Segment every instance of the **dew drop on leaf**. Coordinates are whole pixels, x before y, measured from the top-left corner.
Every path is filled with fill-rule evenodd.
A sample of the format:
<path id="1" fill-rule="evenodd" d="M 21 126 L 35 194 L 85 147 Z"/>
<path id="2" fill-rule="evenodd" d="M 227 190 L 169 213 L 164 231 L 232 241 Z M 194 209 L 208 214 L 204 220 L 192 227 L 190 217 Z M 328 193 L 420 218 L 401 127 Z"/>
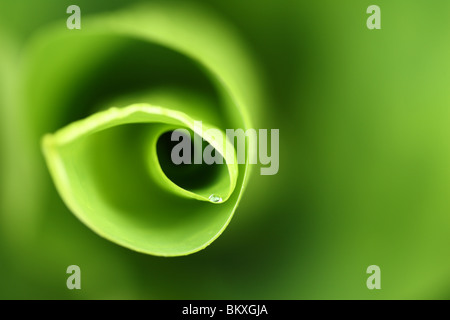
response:
<path id="1" fill-rule="evenodd" d="M 210 194 L 209 200 L 214 203 L 218 203 L 222 202 L 222 198 L 220 196 L 213 194 L 211 196 Z"/>

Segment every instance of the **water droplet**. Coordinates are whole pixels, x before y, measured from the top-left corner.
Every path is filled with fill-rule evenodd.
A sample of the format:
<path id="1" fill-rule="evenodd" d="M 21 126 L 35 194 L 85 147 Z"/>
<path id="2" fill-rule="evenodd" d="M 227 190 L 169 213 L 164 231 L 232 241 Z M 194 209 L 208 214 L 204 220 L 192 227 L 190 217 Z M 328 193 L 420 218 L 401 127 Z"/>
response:
<path id="1" fill-rule="evenodd" d="M 210 194 L 209 200 L 214 203 L 218 203 L 222 202 L 222 198 L 220 196 L 213 194 L 211 196 Z"/>

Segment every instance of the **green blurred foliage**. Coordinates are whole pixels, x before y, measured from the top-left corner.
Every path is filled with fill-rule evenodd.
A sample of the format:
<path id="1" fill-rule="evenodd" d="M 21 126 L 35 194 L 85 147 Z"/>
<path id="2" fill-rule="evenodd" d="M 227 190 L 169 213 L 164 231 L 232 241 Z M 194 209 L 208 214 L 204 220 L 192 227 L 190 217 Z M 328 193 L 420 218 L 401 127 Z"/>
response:
<path id="1" fill-rule="evenodd" d="M 315 1 L 285 0 L 210 1 L 196 2 L 216 11 L 232 24 L 249 46 L 261 70 L 269 105 L 261 128 L 280 128 L 280 172 L 274 176 L 253 175 L 240 207 L 225 233 L 206 250 L 182 258 L 163 258 L 144 255 L 122 248 L 99 237 L 88 229 L 67 210 L 54 189 L 37 145 L 31 139 L 21 110 L 12 110 L 14 81 L 20 67 L 17 60 L 28 41 L 39 27 L 58 19 L 65 29 L 66 7 L 75 3 L 81 7 L 83 16 L 128 6 L 132 1 L 17 1 L 4 0 L 0 5 L 0 84 L 1 140 L 2 242 L 0 248 L 0 298 L 60 298 L 216 299 L 447 299 L 450 291 L 450 169 L 449 123 L 450 119 L 450 18 L 450 2 L 408 1 L 325 0 Z M 66 287 L 66 267 L 72 264 L 80 265 L 82 272 L 82 290 L 69 291 Z M 371 3 L 381 6 L 382 30 L 366 29 L 366 9 Z M 373 264 L 381 266 L 381 291 L 366 289 L 366 267 Z"/>

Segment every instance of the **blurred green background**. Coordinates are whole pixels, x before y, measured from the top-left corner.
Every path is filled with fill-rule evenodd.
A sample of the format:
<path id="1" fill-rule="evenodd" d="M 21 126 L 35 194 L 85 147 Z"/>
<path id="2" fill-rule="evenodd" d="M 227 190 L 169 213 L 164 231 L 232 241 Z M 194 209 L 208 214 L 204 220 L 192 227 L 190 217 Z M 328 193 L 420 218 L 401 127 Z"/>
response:
<path id="1" fill-rule="evenodd" d="M 73 3 L 81 6 L 82 16 L 119 9 L 134 2 L 125 0 L 17 1 L 3 0 L 0 4 L 0 142 L 1 194 L 0 299 L 394 299 L 448 299 L 450 295 L 450 125 L 450 1 L 327 0 L 312 1 L 292 0 L 214 0 L 195 3 L 213 10 L 231 25 L 246 43 L 259 67 L 267 101 L 259 128 L 280 128 L 280 170 L 276 176 L 259 176 L 255 169 L 243 199 L 229 227 L 213 244 L 204 250 L 186 257 L 166 258 L 143 255 L 121 247 L 99 237 L 80 222 L 66 208 L 52 184 L 36 140 L 28 128 L 29 120 L 24 111 L 13 108 L 15 91 L 14 80 L 21 68 L 18 61 L 27 43 L 39 28 L 59 19 L 65 29 L 66 8 Z M 66 267 L 73 264 L 80 265 L 82 290 L 67 290 Z M 381 7 L 381 30 L 368 30 L 366 8 L 373 3 Z M 374 264 L 381 267 L 381 290 L 368 290 L 366 268 Z"/>

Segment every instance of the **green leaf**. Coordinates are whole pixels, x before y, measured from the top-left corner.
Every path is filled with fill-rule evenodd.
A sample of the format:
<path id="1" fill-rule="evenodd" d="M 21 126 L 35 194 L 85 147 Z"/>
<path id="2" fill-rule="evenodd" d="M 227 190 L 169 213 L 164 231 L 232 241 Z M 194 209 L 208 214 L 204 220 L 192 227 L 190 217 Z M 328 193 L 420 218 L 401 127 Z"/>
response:
<path id="1" fill-rule="evenodd" d="M 43 138 L 42 145 L 48 167 L 59 194 L 72 212 L 96 233 L 118 244 L 143 253 L 165 256 L 187 255 L 204 248 L 221 234 L 232 218 L 248 179 L 250 150 L 246 141 L 246 164 L 237 164 L 235 153 L 226 154 L 234 145 L 225 138 L 225 129 L 250 129 L 249 111 L 259 106 L 260 100 L 252 64 L 239 40 L 210 12 L 190 7 L 154 4 L 116 13 L 84 19 L 82 30 L 72 32 L 55 26 L 42 31 L 29 49 L 25 62 L 27 72 L 24 79 L 24 90 L 28 93 L 23 102 L 33 120 L 34 129 L 37 134 L 54 131 Z M 167 156 L 168 144 L 164 137 L 177 128 L 183 128 L 211 144 L 224 158 L 224 164 L 209 167 L 194 165 L 177 168 L 170 164 Z M 223 141 L 215 141 L 207 129 L 217 129 L 222 135 Z M 202 121 L 203 131 L 196 128 L 193 121 Z"/>

